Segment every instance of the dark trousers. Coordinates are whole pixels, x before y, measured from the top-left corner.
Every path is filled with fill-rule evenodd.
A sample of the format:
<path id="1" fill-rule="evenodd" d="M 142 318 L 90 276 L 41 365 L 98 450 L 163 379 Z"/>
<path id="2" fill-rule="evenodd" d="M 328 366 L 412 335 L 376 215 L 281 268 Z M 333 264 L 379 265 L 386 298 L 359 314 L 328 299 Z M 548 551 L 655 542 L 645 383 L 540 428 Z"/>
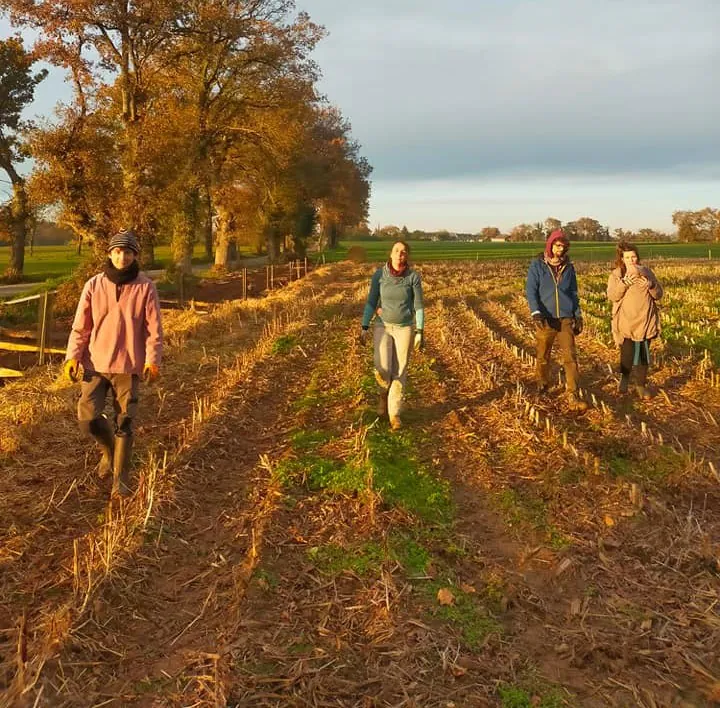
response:
<path id="1" fill-rule="evenodd" d="M 574 322 L 573 318 L 551 318 L 536 326 L 536 342 L 537 358 L 536 375 L 540 383 L 549 385 L 550 362 L 552 347 L 556 339 L 561 349 L 562 359 L 566 377 L 566 387 L 568 391 L 574 392 L 578 389 L 579 374 L 573 326 Z"/>
<path id="2" fill-rule="evenodd" d="M 646 382 L 649 363 L 649 340 L 637 343 L 630 339 L 625 338 L 620 349 L 620 370 L 622 375 L 629 376 L 633 367 L 635 366 L 638 385 L 644 385 Z M 634 364 L 636 349 L 636 343 L 639 347 L 639 356 L 638 363 Z"/>
<path id="3" fill-rule="evenodd" d="M 104 410 L 107 396 L 109 392 L 112 398 L 114 413 L 114 427 L 117 434 L 122 435 L 132 435 L 132 424 L 137 412 L 139 381 L 139 376 L 134 374 L 112 374 L 86 373 L 81 384 L 81 395 L 78 405 L 78 419 L 81 424 L 100 418 Z"/>

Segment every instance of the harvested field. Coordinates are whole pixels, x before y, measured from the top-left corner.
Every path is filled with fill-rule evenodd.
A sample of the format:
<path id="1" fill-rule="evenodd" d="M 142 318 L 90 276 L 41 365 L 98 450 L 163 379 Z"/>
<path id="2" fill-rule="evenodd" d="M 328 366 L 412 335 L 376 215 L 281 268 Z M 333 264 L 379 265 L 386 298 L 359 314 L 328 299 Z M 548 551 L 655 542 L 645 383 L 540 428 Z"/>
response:
<path id="1" fill-rule="evenodd" d="M 263 299 L 219 303 L 206 311 L 176 310 L 164 312 L 168 346 L 161 379 L 142 390 L 135 465 L 136 494 L 127 502 L 108 502 L 108 488 L 93 475 L 98 453 L 80 439 L 74 417 L 75 387 L 58 379 L 58 365 L 50 365 L 0 389 L 0 706 L 491 706 L 643 706 L 711 706 L 720 703 L 720 265 L 665 261 L 652 267 L 665 287 L 662 341 L 653 344 L 652 401 L 617 396 L 617 353 L 609 338 L 609 307 L 604 298 L 606 268 L 578 265 L 587 328 L 578 340 L 586 412 L 570 411 L 558 391 L 541 397 L 533 383 L 533 331 L 522 293 L 525 267 L 510 262 L 423 265 L 428 345 L 412 362 L 404 428 L 395 434 L 376 416 L 371 351 L 357 344 L 358 323 L 372 267 L 343 263 L 319 269 Z"/>

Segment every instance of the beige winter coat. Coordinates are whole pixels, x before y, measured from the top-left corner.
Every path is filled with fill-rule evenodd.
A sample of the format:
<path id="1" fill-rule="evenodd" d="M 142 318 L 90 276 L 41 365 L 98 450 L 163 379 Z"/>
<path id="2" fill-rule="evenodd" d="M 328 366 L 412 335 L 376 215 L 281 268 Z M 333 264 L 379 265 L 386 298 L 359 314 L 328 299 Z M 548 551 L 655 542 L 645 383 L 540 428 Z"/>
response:
<path id="1" fill-rule="evenodd" d="M 612 335 L 616 344 L 621 345 L 626 338 L 636 342 L 657 337 L 660 332 L 659 312 L 656 301 L 660 300 L 663 294 L 663 290 L 653 272 L 647 266 L 637 265 L 638 274 L 647 277 L 650 286 L 637 283 L 628 286 L 622 279 L 620 267 L 613 270 L 609 277 L 607 292 L 608 297 L 612 303 Z"/>

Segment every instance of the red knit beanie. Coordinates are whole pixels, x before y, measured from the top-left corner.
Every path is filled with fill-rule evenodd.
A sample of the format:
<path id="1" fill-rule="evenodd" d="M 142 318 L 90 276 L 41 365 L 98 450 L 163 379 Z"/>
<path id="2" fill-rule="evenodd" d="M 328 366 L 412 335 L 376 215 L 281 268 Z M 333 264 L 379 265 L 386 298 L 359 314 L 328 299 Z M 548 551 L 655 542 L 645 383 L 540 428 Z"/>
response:
<path id="1" fill-rule="evenodd" d="M 560 241 L 566 244 L 566 249 L 569 249 L 570 243 L 569 239 L 562 229 L 556 229 L 551 233 L 547 239 L 545 249 L 545 256 L 548 258 L 553 258 L 552 247 L 555 242 Z"/>

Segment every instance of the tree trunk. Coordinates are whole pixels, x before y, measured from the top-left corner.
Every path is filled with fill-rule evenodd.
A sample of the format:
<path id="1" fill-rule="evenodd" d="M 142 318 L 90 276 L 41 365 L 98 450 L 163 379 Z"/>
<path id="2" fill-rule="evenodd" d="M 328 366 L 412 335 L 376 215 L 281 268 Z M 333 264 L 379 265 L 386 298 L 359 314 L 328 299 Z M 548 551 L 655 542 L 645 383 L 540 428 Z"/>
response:
<path id="1" fill-rule="evenodd" d="M 219 271 L 227 269 L 229 258 L 229 216 L 227 211 L 219 204 L 217 207 L 218 216 L 217 223 L 217 241 L 215 249 L 214 268 Z"/>
<path id="2" fill-rule="evenodd" d="M 193 213 L 192 195 L 186 195 L 183 207 L 175 216 L 172 240 L 172 254 L 174 262 L 183 273 L 190 273 L 192 270 L 192 257 L 194 241 L 194 231 L 195 221 Z"/>
<path id="3" fill-rule="evenodd" d="M 265 237 L 268 259 L 270 263 L 277 263 L 279 255 L 280 239 L 280 235 L 279 235 L 276 227 L 272 226 L 267 226 L 265 230 Z"/>
<path id="4" fill-rule="evenodd" d="M 205 253 L 208 259 L 213 259 L 214 236 L 213 231 L 213 221 L 214 211 L 211 191 L 206 184 L 204 188 L 203 202 L 205 207 L 205 215 L 203 223 L 204 242 L 205 248 Z"/>
<path id="5" fill-rule="evenodd" d="M 13 197 L 11 207 L 11 252 L 9 265 L 5 275 L 8 280 L 22 280 L 24 268 L 24 261 L 28 219 L 28 203 L 24 180 L 15 172 L 15 176 L 11 175 L 13 183 Z"/>

